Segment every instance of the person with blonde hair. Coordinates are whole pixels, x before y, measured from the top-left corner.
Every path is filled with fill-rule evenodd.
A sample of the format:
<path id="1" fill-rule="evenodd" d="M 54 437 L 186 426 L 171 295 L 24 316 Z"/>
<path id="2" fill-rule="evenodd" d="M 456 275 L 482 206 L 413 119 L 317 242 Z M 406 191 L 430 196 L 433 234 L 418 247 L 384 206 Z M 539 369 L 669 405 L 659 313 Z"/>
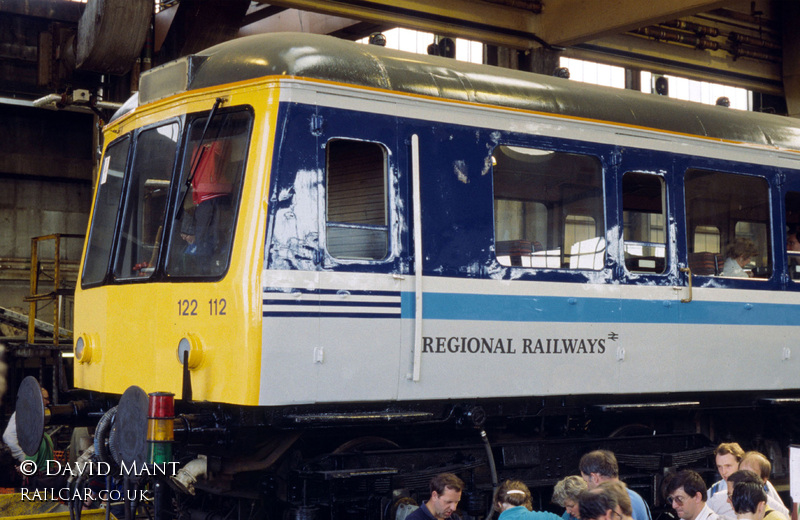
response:
<path id="1" fill-rule="evenodd" d="M 562 516 L 562 520 L 580 520 L 580 514 L 578 497 L 582 491 L 587 490 L 587 483 L 579 476 L 575 475 L 571 475 L 557 482 L 554 488 L 552 499 L 553 502 L 565 508 L 565 511 Z"/>
<path id="2" fill-rule="evenodd" d="M 498 520 L 562 520 L 559 516 L 553 513 L 532 510 L 532 498 L 529 488 L 522 482 L 518 480 L 506 480 L 496 489 L 493 500 L 494 509 L 500 513 Z"/>

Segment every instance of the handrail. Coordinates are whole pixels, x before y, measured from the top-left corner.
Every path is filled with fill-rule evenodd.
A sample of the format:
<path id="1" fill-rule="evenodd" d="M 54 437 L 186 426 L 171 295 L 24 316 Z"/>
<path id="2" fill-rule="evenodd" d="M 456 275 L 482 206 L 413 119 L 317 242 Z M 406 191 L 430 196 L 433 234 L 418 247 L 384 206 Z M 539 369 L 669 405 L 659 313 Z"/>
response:
<path id="1" fill-rule="evenodd" d="M 688 297 L 680 300 L 683 303 L 688 303 L 692 301 L 692 275 L 690 267 L 681 267 L 679 271 L 687 273 L 688 286 L 687 284 L 689 294 Z"/>
<path id="2" fill-rule="evenodd" d="M 419 146 L 419 136 L 415 133 L 411 138 L 413 210 L 415 288 L 415 316 L 412 379 L 415 383 L 420 380 L 421 368 L 423 309 L 423 265 L 421 217 L 420 169 Z"/>

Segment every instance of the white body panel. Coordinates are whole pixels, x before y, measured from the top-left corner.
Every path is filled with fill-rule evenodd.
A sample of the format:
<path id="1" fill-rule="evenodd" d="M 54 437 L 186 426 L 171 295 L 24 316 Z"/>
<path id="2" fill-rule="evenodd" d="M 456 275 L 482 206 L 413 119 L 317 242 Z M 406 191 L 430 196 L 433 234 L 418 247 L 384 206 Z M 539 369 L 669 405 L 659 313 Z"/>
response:
<path id="1" fill-rule="evenodd" d="M 344 308 L 357 313 L 372 312 L 345 304 L 378 300 L 354 291 L 396 291 L 387 301 L 397 301 L 397 317 L 325 317 L 325 313 L 341 311 L 342 307 L 328 308 L 320 301 L 321 317 L 272 317 L 264 310 L 260 405 L 330 402 L 456 399 L 528 396 L 726 391 L 755 389 L 778 390 L 797 386 L 798 352 L 793 352 L 800 330 L 785 316 L 759 324 L 743 324 L 757 312 L 800 315 L 800 293 L 705 287 L 694 287 L 689 304 L 679 301 L 690 294 L 687 287 L 609 283 L 609 270 L 585 271 L 587 284 L 513 280 L 524 268 L 507 267 L 494 272 L 491 279 L 425 277 L 422 284 L 425 300 L 443 295 L 458 303 L 455 294 L 517 302 L 529 312 L 559 316 L 553 320 L 491 319 L 503 313 L 487 304 L 487 318 L 426 318 L 422 326 L 423 339 L 430 343 L 422 352 L 419 381 L 413 381 L 415 277 L 333 272 L 263 271 L 264 286 L 286 291 L 286 298 L 318 298 L 312 294 L 288 295 L 295 288 L 332 292 Z M 363 90 L 285 80 L 281 100 L 395 115 L 399 117 L 504 130 L 731 161 L 800 170 L 800 158 L 794 152 L 621 126 Z M 455 348 L 462 337 L 489 341 L 494 352 L 468 352 L 471 345 Z M 602 308 L 608 318 L 597 322 L 586 306 Z M 577 345 L 575 353 L 563 353 L 564 339 Z M 444 338 L 444 352 L 430 351 L 441 347 L 436 338 Z M 673 257 L 668 265 L 674 270 L 680 263 Z M 264 293 L 265 300 L 279 293 Z M 402 292 L 402 319 L 399 305 Z"/>
<path id="2" fill-rule="evenodd" d="M 489 398 L 494 397 L 720 391 L 761 389 L 778 390 L 797 385 L 796 327 L 773 325 L 691 324 L 694 307 L 706 304 L 740 308 L 742 313 L 758 312 L 759 306 L 790 305 L 795 313 L 800 294 L 720 289 L 693 289 L 693 302 L 681 303 L 675 288 L 518 281 L 469 281 L 426 277 L 423 281 L 426 293 L 516 297 L 535 308 L 539 297 L 559 299 L 563 322 L 438 319 L 426 319 L 422 328 L 427 347 L 422 350 L 420 381 L 411 379 L 413 359 L 413 309 L 404 310 L 404 318 L 265 318 L 261 405 L 287 404 L 285 396 L 302 396 L 293 403 L 306 402 Z M 375 290 L 404 290 L 404 301 L 413 301 L 413 276 L 400 281 L 388 275 L 327 273 L 320 277 L 319 289 L 345 291 L 354 287 Z M 627 306 L 649 306 L 652 318 L 665 323 L 588 322 L 580 318 L 581 309 L 594 300 L 617 305 L 614 314 L 625 317 Z M 307 273 L 293 272 L 283 278 L 289 287 L 308 282 Z M 485 339 L 492 348 L 491 354 L 482 344 Z"/>

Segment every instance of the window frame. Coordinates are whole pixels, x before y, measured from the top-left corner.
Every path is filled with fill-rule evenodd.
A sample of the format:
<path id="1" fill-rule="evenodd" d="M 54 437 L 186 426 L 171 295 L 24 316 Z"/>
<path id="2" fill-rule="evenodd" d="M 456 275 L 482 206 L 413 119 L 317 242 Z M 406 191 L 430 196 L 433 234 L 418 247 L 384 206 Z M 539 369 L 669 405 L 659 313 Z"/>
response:
<path id="1" fill-rule="evenodd" d="M 622 256 L 621 262 L 626 272 L 632 275 L 641 276 L 641 275 L 666 276 L 670 274 L 670 253 L 669 242 L 670 232 L 669 228 L 668 185 L 664 175 L 650 171 L 643 171 L 639 169 L 633 168 L 622 171 L 621 178 L 619 226 L 622 230 L 620 235 Z M 626 227 L 625 222 L 626 207 L 625 202 L 625 179 L 629 174 L 655 178 L 660 182 L 661 202 L 661 215 L 663 222 L 663 242 L 629 240 L 625 238 Z M 663 267 L 661 271 L 649 270 L 636 270 L 629 267 L 626 255 L 628 244 L 654 248 L 662 247 L 664 252 L 663 257 Z M 641 255 L 637 257 L 631 257 L 641 259 L 647 256 L 658 256 L 656 255 Z M 636 212 L 640 214 L 655 214 L 657 213 Z M 657 268 L 657 261 L 653 267 Z"/>
<path id="2" fill-rule="evenodd" d="M 152 280 L 157 273 L 160 267 L 161 248 L 163 247 L 163 239 L 167 234 L 167 223 L 171 214 L 170 209 L 172 205 L 176 169 L 182 155 L 181 151 L 184 144 L 183 132 L 185 127 L 179 118 L 169 118 L 137 129 L 134 135 L 132 154 L 129 158 L 126 169 L 124 187 L 122 193 L 117 224 L 119 228 L 115 234 L 112 257 L 108 274 L 116 284 L 133 283 L 142 283 Z M 154 252 L 155 259 L 147 276 L 122 276 L 117 273 L 118 264 L 122 261 L 119 257 L 122 253 L 121 248 L 129 242 L 123 242 L 122 235 L 125 231 L 123 227 L 131 210 L 131 193 L 133 180 L 133 173 L 137 166 L 138 152 L 142 135 L 151 132 L 158 132 L 158 128 L 167 127 L 174 124 L 177 128 L 177 138 L 175 142 L 175 151 L 168 177 L 168 185 L 161 218 L 160 236 L 154 236 L 154 246 L 158 245 Z M 141 185 L 142 189 L 146 187 L 146 180 Z M 144 194 L 136 199 L 145 199 Z M 158 226 L 155 233 L 159 232 Z"/>
<path id="3" fill-rule="evenodd" d="M 210 282 L 217 281 L 225 277 L 230 267 L 236 228 L 238 224 L 245 187 L 247 170 L 255 125 L 255 113 L 250 105 L 237 105 L 231 107 L 221 108 L 214 114 L 214 118 L 225 116 L 235 116 L 246 113 L 246 140 L 242 154 L 242 162 L 239 172 L 238 185 L 233 186 L 231 201 L 230 239 L 227 245 L 227 254 L 224 268 L 217 272 L 209 274 L 197 273 L 175 274 L 170 271 L 172 263 L 176 238 L 180 233 L 180 229 L 176 229 L 176 224 L 181 221 L 175 217 L 182 211 L 179 207 L 191 195 L 186 187 L 186 181 L 192 166 L 191 153 L 186 149 L 193 142 L 191 132 L 195 125 L 203 124 L 212 111 L 208 110 L 186 114 L 182 119 L 181 142 L 172 181 L 170 211 L 167 217 L 169 224 L 164 236 L 170 238 L 166 246 L 162 245 L 161 258 L 158 267 L 164 279 L 171 281 L 195 281 Z M 205 144 L 214 140 L 206 136 Z"/>
<path id="4" fill-rule="evenodd" d="M 772 176 L 764 173 L 753 173 L 747 166 L 730 168 L 718 162 L 705 164 L 704 160 L 688 164 L 682 171 L 683 197 L 683 215 L 687 264 L 693 275 L 703 280 L 713 280 L 715 284 L 723 280 L 727 283 L 752 282 L 758 281 L 763 283 L 774 280 L 777 270 L 774 237 L 776 222 L 773 214 L 774 198 L 773 180 Z M 690 174 L 704 174 L 729 176 L 728 182 L 713 181 L 713 186 L 731 188 L 734 178 L 739 178 L 743 182 L 760 183 L 759 192 L 764 197 L 760 204 L 752 204 L 750 208 L 745 210 L 739 207 L 739 215 L 727 204 L 728 208 L 724 212 L 727 222 L 690 215 L 689 198 Z M 762 265 L 756 260 L 757 270 L 763 271 L 747 278 L 722 274 L 726 257 L 726 250 L 734 240 L 742 237 L 735 234 L 736 225 L 743 222 L 748 222 L 766 225 L 766 230 L 764 234 L 765 243 L 759 251 L 766 263 Z M 711 227 L 719 230 L 720 252 L 702 252 L 694 251 L 694 243 L 695 235 L 692 230 L 702 227 Z M 719 213 L 720 209 L 713 206 L 724 207 L 724 196 L 713 196 L 718 192 L 700 189 L 696 192 L 702 196 L 694 198 L 693 207 L 697 207 L 698 199 L 709 214 Z M 758 211 L 764 221 L 743 218 L 744 211 Z M 753 200 L 752 195 L 748 197 L 737 195 L 743 199 Z M 702 260 L 697 255 L 705 255 L 709 258 Z M 754 190 L 747 190 L 751 195 Z"/>
<path id="5" fill-rule="evenodd" d="M 94 196 L 89 230 L 86 242 L 84 257 L 81 269 L 81 288 L 88 288 L 109 284 L 112 261 L 115 257 L 116 239 L 121 218 L 121 208 L 128 178 L 128 172 L 133 151 L 133 136 L 135 132 L 129 132 L 116 139 L 107 145 L 104 151 Z M 106 193 L 101 189 L 106 182 L 101 182 L 103 176 L 107 174 L 105 163 L 110 168 L 110 161 L 107 157 L 110 150 L 124 142 L 127 142 L 121 180 L 116 202 L 110 234 L 102 237 L 96 237 L 95 233 L 98 228 L 101 216 L 96 212 L 100 205 L 100 197 Z M 108 247 L 105 253 L 105 262 L 102 277 L 96 278 L 90 281 L 86 281 L 87 264 L 94 261 L 95 256 L 92 250 L 92 243 L 99 238 L 108 240 Z"/>
<path id="6" fill-rule="evenodd" d="M 583 146 L 557 147 L 549 146 L 545 143 L 536 143 L 504 141 L 496 143 L 490 153 L 492 160 L 491 176 L 492 192 L 492 229 L 493 259 L 503 268 L 521 268 L 531 272 L 541 272 L 545 271 L 562 273 L 601 272 L 607 268 L 610 253 L 607 239 L 608 219 L 608 203 L 606 189 L 607 164 L 596 150 L 588 150 Z M 563 194 L 550 204 L 540 199 L 511 199 L 498 197 L 497 172 L 498 168 L 495 156 L 501 147 L 506 147 L 513 151 L 520 148 L 544 152 L 540 155 L 557 154 L 564 156 L 577 156 L 592 162 L 595 167 L 597 185 L 564 183 L 566 187 L 581 187 L 585 193 L 591 193 L 586 187 L 592 187 L 593 200 L 584 199 L 584 203 L 596 210 L 596 214 L 586 214 Z M 511 258 L 508 263 L 502 262 L 497 252 L 506 246 L 498 246 L 502 242 L 525 242 L 526 238 L 511 240 L 498 240 L 498 201 L 516 201 L 524 204 L 528 203 L 543 205 L 546 210 L 547 221 L 545 225 L 549 242 L 543 245 L 544 255 L 536 255 L 535 246 L 531 246 L 531 256 L 542 256 L 545 265 L 532 265 L 535 258 L 531 258 L 531 265 L 519 265 Z M 593 219 L 596 234 L 588 240 L 572 241 L 567 252 L 568 221 L 570 217 Z M 553 234 L 559 243 L 558 249 L 552 249 L 549 238 Z M 558 266 L 554 265 L 550 259 L 554 256 L 547 253 L 558 250 Z M 592 267 L 580 267 L 584 260 L 590 260 Z M 580 243 L 589 248 L 588 252 L 583 252 Z M 527 251 L 524 244 L 521 250 Z M 579 143 L 592 145 L 596 143 Z M 576 253 L 572 252 L 579 246 Z"/>
<path id="7" fill-rule="evenodd" d="M 391 155 L 388 147 L 383 142 L 356 138 L 348 136 L 337 136 L 327 139 L 325 144 L 323 157 L 324 163 L 324 183 L 323 234 L 324 238 L 323 245 L 326 255 L 336 263 L 345 264 L 374 264 L 385 263 L 393 258 L 393 250 L 391 204 L 391 187 L 389 179 L 391 169 L 390 160 Z M 332 144 L 338 142 L 360 143 L 373 146 L 381 152 L 382 160 L 382 171 L 381 175 L 382 185 L 382 211 L 384 224 L 371 224 L 355 222 L 332 220 L 329 217 L 331 202 L 331 193 L 330 186 L 331 176 L 330 171 L 331 161 L 330 156 Z M 337 256 L 331 248 L 329 228 L 340 230 L 356 230 L 382 233 L 385 240 L 385 247 L 384 254 L 381 258 Z"/>

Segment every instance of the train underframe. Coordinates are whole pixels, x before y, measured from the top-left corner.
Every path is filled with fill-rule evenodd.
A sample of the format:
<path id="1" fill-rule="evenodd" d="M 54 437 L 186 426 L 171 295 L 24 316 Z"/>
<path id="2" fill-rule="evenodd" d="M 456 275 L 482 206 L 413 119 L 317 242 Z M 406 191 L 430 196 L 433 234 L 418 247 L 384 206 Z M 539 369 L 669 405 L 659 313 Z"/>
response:
<path id="1" fill-rule="evenodd" d="M 709 485 L 717 479 L 712 451 L 719 441 L 738 441 L 746 448 L 764 452 L 774 461 L 773 483 L 788 478 L 788 445 L 794 441 L 798 427 L 795 397 L 729 394 L 708 397 L 701 403 L 676 394 L 668 401 L 640 396 L 632 403 L 620 397 L 569 397 L 459 402 L 422 402 L 404 407 L 399 403 L 378 407 L 374 403 L 283 408 L 249 408 L 178 401 L 175 405 L 174 433 L 171 472 L 144 471 L 124 483 L 126 487 L 147 490 L 147 500 L 129 505 L 147 509 L 157 518 L 203 519 L 258 518 L 305 520 L 349 519 L 400 520 L 428 497 L 428 482 L 437 472 L 456 472 L 467 483 L 459 507 L 465 520 L 490 516 L 492 488 L 506 478 L 523 479 L 532 490 L 536 510 L 559 510 L 550 500 L 554 483 L 565 476 L 578 473 L 578 461 L 584 453 L 601 447 L 617 454 L 622 480 L 642 495 L 655 510 L 665 508 L 658 489 L 664 474 L 671 469 L 689 467 L 700 472 Z M 93 460 L 107 460 L 116 470 L 120 465 L 120 452 L 130 451 L 114 432 L 119 414 L 111 411 L 111 426 L 99 431 Z M 123 419 L 131 421 L 129 410 Z"/>

